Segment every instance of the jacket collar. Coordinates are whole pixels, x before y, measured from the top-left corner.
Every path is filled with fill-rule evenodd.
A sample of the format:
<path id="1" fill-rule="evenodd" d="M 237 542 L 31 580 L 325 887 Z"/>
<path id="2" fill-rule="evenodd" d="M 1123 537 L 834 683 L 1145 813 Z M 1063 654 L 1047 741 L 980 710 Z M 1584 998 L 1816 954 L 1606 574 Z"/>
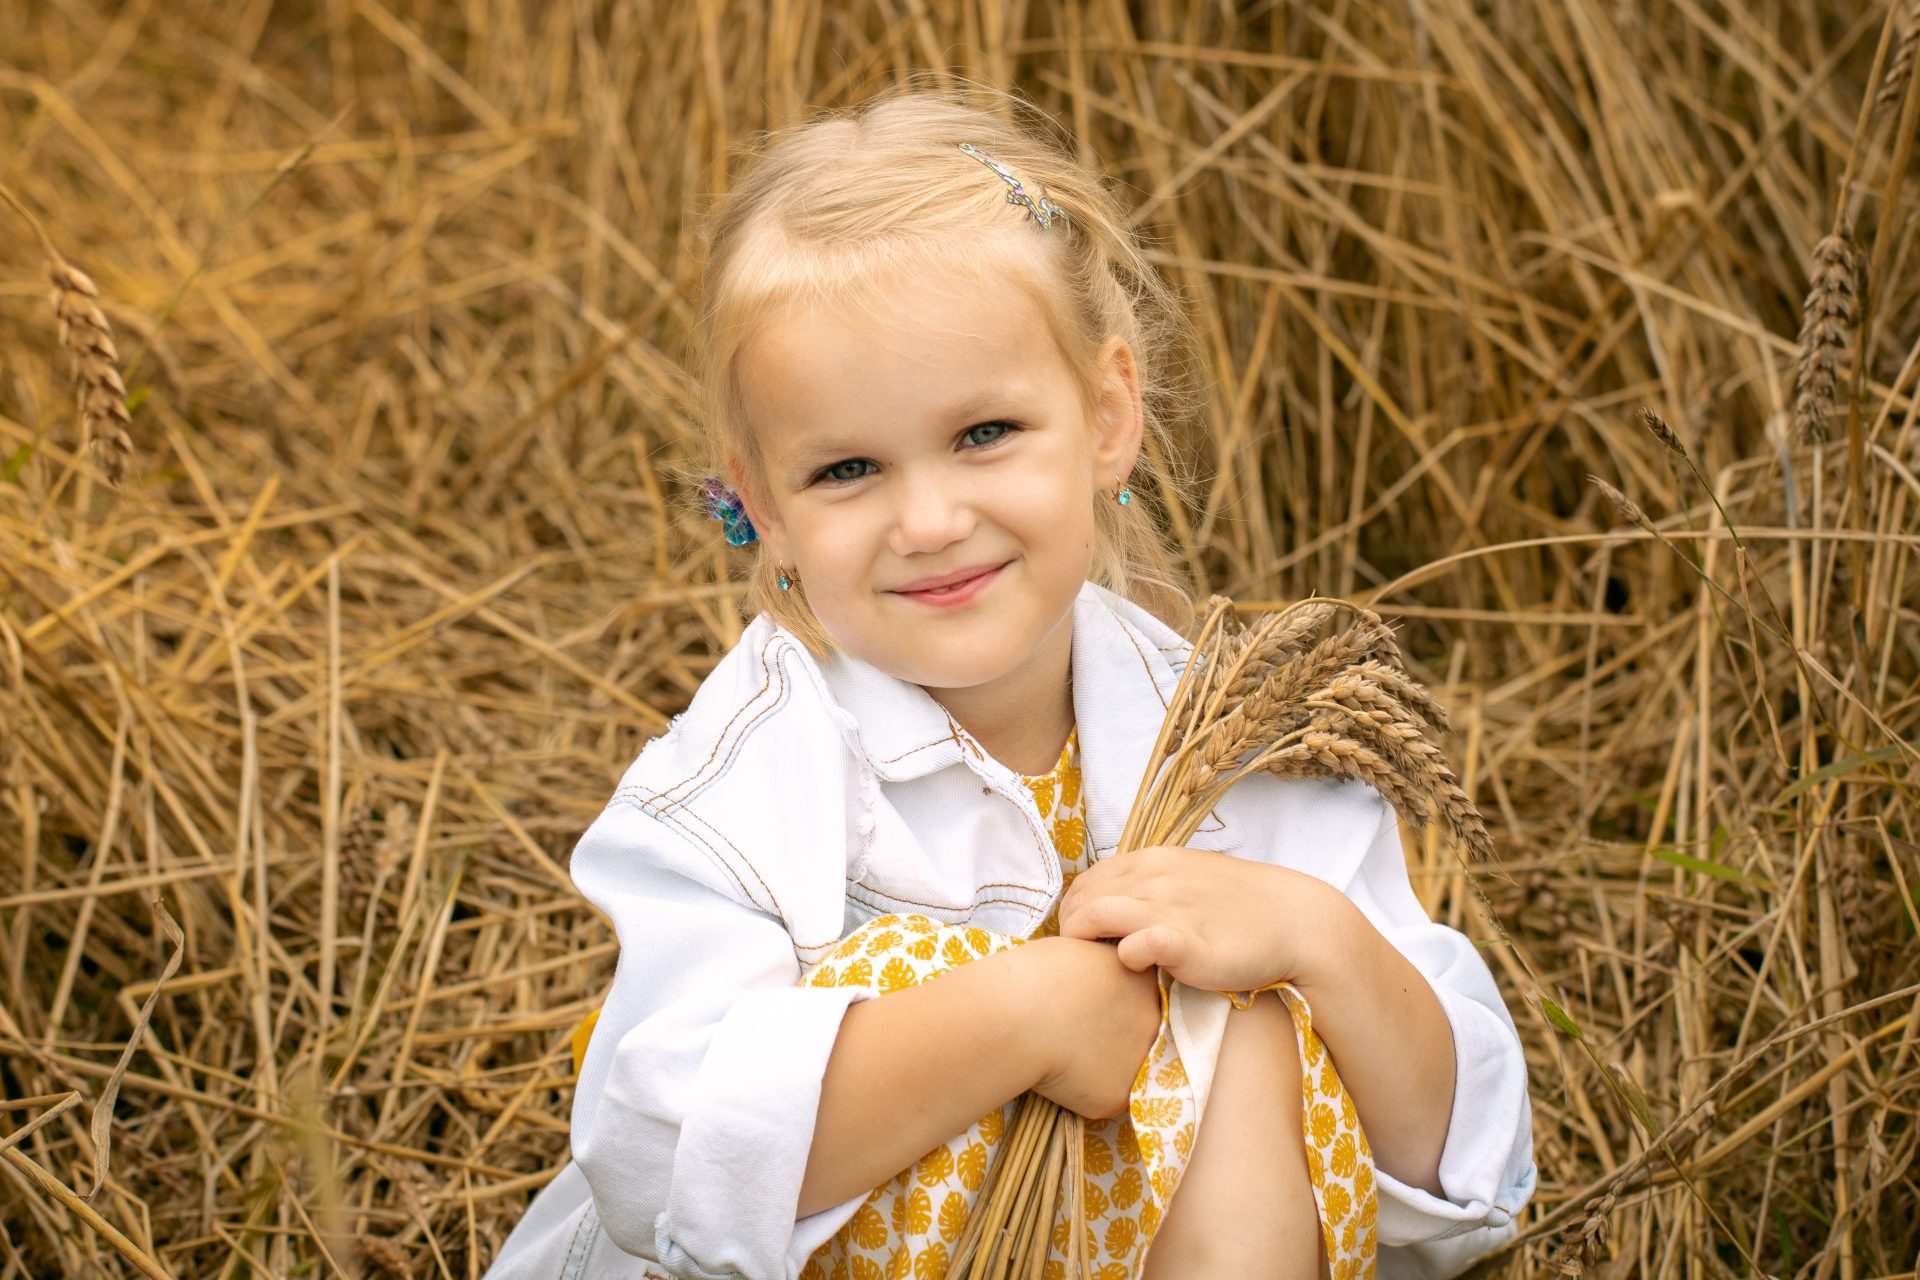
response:
<path id="1" fill-rule="evenodd" d="M 1186 642 L 1158 619 L 1117 594 L 1089 581 L 1083 584 L 1074 604 L 1072 645 L 1073 691 L 1089 837 L 1096 855 L 1116 845 L 1188 651 Z M 830 694 L 853 719 L 853 740 L 870 770 L 884 781 L 905 781 L 960 763 L 1005 789 L 1016 775 L 989 755 L 953 717 L 919 686 L 893 676 L 852 655 L 840 651 L 819 665 Z"/>

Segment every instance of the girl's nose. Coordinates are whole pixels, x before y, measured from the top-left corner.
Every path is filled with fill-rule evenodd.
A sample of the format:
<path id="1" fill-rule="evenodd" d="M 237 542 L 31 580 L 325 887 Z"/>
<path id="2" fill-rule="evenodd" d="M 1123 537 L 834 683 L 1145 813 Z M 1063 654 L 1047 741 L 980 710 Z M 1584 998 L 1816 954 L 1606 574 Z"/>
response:
<path id="1" fill-rule="evenodd" d="M 975 522 L 972 506 L 961 488 L 938 476 L 924 475 L 918 478 L 910 477 L 897 489 L 897 503 L 889 535 L 890 551 L 901 557 L 936 553 L 962 541 L 972 533 Z"/>

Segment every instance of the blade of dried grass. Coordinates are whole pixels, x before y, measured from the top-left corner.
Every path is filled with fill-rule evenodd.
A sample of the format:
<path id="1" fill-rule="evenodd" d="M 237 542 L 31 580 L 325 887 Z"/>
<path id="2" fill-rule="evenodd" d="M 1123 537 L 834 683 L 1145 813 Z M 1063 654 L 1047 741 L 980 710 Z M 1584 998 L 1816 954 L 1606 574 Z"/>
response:
<path id="1" fill-rule="evenodd" d="M 95 1104 L 90 1124 L 90 1135 L 94 1149 L 93 1183 L 84 1197 L 89 1204 L 93 1201 L 106 1181 L 109 1171 L 114 1108 L 123 1078 L 144 1035 L 164 986 L 179 968 L 185 955 L 186 943 L 184 935 L 165 908 L 164 901 L 157 896 L 149 901 L 159 930 L 173 948 L 158 977 L 154 980 L 119 1058 L 108 1077 Z"/>

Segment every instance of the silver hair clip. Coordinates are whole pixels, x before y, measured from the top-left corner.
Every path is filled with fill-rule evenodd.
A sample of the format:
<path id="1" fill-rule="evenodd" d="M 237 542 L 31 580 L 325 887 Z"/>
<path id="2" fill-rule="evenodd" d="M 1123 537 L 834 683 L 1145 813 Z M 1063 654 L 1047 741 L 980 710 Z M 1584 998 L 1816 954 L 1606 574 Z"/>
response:
<path id="1" fill-rule="evenodd" d="M 970 143 L 960 143 L 959 148 L 993 171 L 1008 187 L 1007 203 L 1020 205 L 1026 208 L 1028 215 L 1044 229 L 1050 227 L 1055 219 L 1066 220 L 1066 211 L 1042 191 L 1037 200 L 1025 190 L 1021 180 L 996 160 L 980 151 Z"/>

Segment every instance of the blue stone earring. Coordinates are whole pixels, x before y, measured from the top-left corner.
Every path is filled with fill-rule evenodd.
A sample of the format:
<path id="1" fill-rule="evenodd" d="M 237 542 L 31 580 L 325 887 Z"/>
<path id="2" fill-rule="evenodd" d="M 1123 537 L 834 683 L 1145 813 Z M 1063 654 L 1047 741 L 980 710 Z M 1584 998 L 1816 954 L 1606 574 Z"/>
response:
<path id="1" fill-rule="evenodd" d="M 780 588 L 784 591 L 789 590 L 791 586 L 791 580 L 785 572 L 782 570 L 777 572 L 777 581 Z"/>
<path id="2" fill-rule="evenodd" d="M 1132 494 L 1130 488 L 1123 486 L 1116 495 L 1116 501 L 1123 506 L 1130 505 Z"/>

